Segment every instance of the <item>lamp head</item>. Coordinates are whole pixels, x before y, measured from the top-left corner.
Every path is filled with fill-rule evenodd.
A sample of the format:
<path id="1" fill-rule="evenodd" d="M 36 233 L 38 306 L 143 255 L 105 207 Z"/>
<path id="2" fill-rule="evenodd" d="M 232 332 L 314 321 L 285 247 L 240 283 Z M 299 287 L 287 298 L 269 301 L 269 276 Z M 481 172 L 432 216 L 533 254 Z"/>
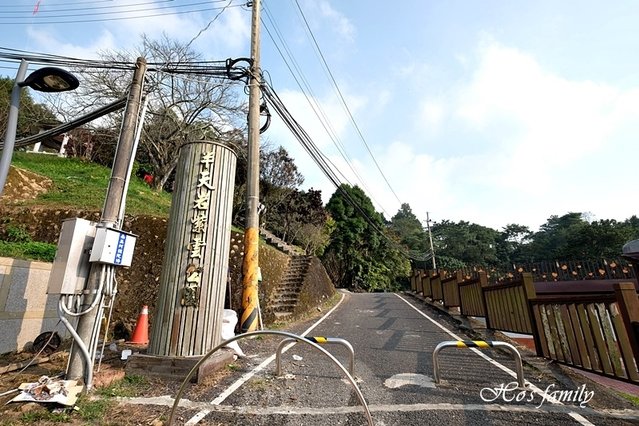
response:
<path id="1" fill-rule="evenodd" d="M 69 72 L 59 68 L 53 67 L 45 67 L 37 70 L 30 74 L 23 82 L 19 83 L 20 86 L 27 86 L 37 91 L 46 92 L 59 92 L 73 90 L 79 86 L 79 82 L 77 78 Z"/>

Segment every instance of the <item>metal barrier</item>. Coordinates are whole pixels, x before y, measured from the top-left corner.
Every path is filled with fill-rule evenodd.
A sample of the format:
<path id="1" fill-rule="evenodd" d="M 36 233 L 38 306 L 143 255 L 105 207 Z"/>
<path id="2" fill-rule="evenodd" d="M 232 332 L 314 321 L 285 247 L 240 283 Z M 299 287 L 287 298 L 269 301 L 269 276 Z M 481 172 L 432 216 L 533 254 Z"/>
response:
<path id="1" fill-rule="evenodd" d="M 516 348 L 512 345 L 508 343 L 499 341 L 463 341 L 445 341 L 438 344 L 433 353 L 433 370 L 435 383 L 439 384 L 440 382 L 438 354 L 440 350 L 446 347 L 469 348 L 476 348 L 483 349 L 491 347 L 502 347 L 507 349 L 512 353 L 516 363 L 516 367 L 517 381 L 520 388 L 526 388 L 521 357 L 521 356 Z"/>
<path id="2" fill-rule="evenodd" d="M 281 376 L 281 357 L 282 351 L 285 345 L 292 342 L 297 343 L 298 340 L 304 339 L 317 344 L 338 344 L 348 348 L 350 355 L 349 373 L 354 376 L 354 350 L 351 344 L 347 341 L 345 339 L 329 337 L 301 337 L 299 338 L 289 338 L 283 339 L 277 347 L 276 356 L 276 375 Z"/>
<path id="3" fill-rule="evenodd" d="M 260 335 L 274 335 L 281 336 L 308 344 L 321 352 L 329 358 L 346 376 L 350 384 L 352 385 L 358 399 L 364 410 L 364 415 L 369 426 L 374 426 L 373 420 L 367 403 L 361 391 L 352 376 L 338 360 L 318 344 L 306 338 L 287 332 L 271 330 L 262 330 L 260 331 L 248 332 L 231 338 L 222 342 L 204 355 L 200 359 L 191 369 L 183 381 L 175 397 L 173 406 L 172 406 L 167 424 L 169 426 L 174 425 L 176 412 L 178 406 L 186 387 L 190 380 L 203 363 L 207 360 L 218 350 L 237 340 Z"/>

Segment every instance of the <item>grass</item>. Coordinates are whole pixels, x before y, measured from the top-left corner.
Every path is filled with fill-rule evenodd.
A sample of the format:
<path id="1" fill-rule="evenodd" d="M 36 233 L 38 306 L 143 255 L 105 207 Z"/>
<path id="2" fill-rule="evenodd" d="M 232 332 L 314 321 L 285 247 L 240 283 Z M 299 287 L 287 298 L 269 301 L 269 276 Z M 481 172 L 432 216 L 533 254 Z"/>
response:
<path id="1" fill-rule="evenodd" d="M 24 200 L 21 205 L 39 205 L 53 207 L 69 207 L 90 210 L 102 210 L 111 173 L 111 169 L 74 158 L 63 158 L 55 156 L 22 152 L 15 152 L 12 161 L 12 165 L 46 177 L 52 180 L 54 186 L 47 192 L 40 195 L 34 200 Z M 171 195 L 165 192 L 158 193 L 152 190 L 139 178 L 132 176 L 127 193 L 127 200 L 126 213 L 138 215 L 149 215 L 167 217 L 171 200 Z"/>
<path id="2" fill-rule="evenodd" d="M 639 397 L 634 395 L 623 393 L 619 393 L 623 398 L 629 401 L 635 405 L 639 406 Z"/>
<path id="3" fill-rule="evenodd" d="M 57 246 L 53 244 L 37 242 L 9 242 L 0 240 L 0 257 L 6 257 L 10 258 L 34 260 L 46 262 L 53 262 L 56 252 Z"/>
<path id="4" fill-rule="evenodd" d="M 140 395 L 149 383 L 144 376 L 130 375 L 131 376 L 126 376 L 121 380 L 114 381 L 110 385 L 97 389 L 97 394 L 103 397 L 109 398 L 116 397 L 131 397 Z"/>

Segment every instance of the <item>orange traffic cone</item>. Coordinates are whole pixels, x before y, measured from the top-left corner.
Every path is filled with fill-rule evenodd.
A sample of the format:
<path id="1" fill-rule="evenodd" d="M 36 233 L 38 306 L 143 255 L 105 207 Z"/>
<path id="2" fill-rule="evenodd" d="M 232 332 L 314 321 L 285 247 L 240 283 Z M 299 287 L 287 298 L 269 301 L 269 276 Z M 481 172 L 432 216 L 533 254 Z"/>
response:
<path id="1" fill-rule="evenodd" d="M 144 305 L 138 317 L 137 321 L 130 343 L 137 344 L 148 344 L 149 340 L 148 333 L 148 306 Z"/>

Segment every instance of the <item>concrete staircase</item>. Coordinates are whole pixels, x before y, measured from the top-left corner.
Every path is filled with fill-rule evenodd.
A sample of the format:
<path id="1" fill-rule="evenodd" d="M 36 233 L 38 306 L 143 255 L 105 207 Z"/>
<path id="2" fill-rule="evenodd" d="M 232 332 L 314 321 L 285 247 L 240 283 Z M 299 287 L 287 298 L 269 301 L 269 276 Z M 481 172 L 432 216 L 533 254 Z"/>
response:
<path id="1" fill-rule="evenodd" d="M 260 228 L 259 232 L 265 240 L 270 244 L 278 248 L 278 249 L 291 256 L 303 254 L 303 250 L 296 246 L 287 243 L 282 240 L 264 228 Z"/>
<path id="2" fill-rule="evenodd" d="M 311 263 L 312 256 L 302 255 L 295 255 L 290 260 L 286 274 L 275 291 L 270 301 L 269 305 L 277 319 L 283 319 L 289 316 L 293 313 L 298 302 L 300 293 L 304 279 Z"/>

